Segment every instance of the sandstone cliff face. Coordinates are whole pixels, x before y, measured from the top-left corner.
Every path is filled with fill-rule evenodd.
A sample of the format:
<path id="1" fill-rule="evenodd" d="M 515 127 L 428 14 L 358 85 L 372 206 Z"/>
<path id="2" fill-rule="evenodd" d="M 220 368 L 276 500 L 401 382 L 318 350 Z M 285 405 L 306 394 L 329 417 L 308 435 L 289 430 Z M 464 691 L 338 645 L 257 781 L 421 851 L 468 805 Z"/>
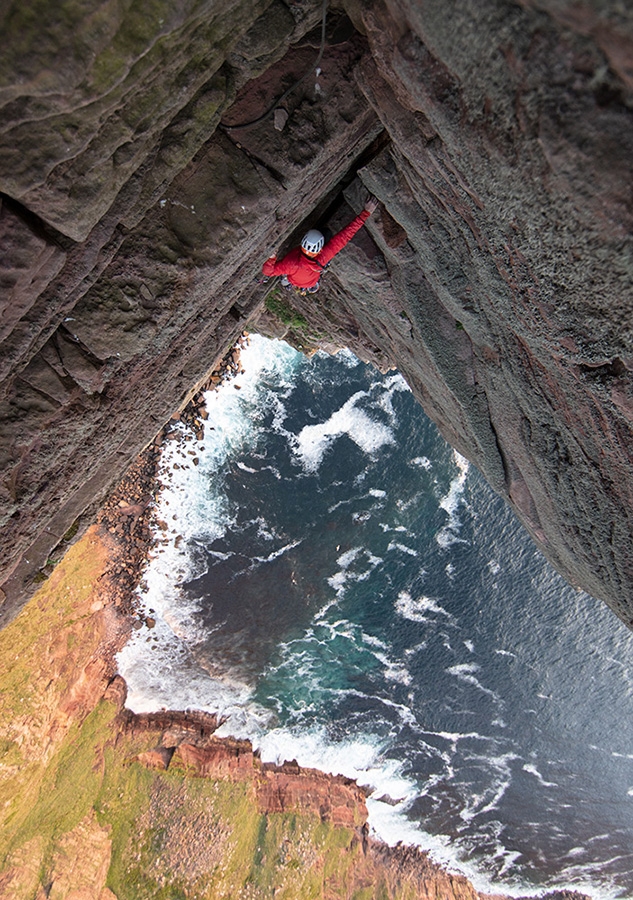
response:
<path id="1" fill-rule="evenodd" d="M 75 519 L 89 520 L 111 485 L 199 384 L 246 325 L 259 315 L 269 285 L 258 283 L 259 268 L 271 249 L 288 245 L 309 222 L 335 229 L 374 192 L 382 207 L 327 274 L 317 299 L 295 301 L 313 327 L 382 366 L 397 366 L 442 432 L 511 503 L 541 548 L 568 579 L 606 601 L 629 625 L 633 624 L 631 392 L 633 278 L 633 12 L 616 0 L 590 4 L 557 0 L 479 0 L 449 6 L 436 0 L 330 3 L 321 75 L 310 74 L 281 104 L 287 112 L 242 129 L 233 127 L 259 118 L 317 59 L 322 3 L 243 0 L 229 4 L 208 0 L 116 5 L 85 0 L 63 7 L 12 3 L 2 22 L 6 51 L 0 64 L 1 336 L 0 437 L 4 621 L 18 609 L 38 568 Z"/>

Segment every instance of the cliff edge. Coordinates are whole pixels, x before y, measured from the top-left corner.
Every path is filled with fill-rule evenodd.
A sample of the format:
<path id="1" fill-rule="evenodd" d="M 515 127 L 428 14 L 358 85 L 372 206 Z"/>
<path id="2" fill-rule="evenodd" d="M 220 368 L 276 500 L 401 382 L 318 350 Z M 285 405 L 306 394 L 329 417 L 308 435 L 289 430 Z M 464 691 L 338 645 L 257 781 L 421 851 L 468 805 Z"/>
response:
<path id="1" fill-rule="evenodd" d="M 366 791 L 350 779 L 300 767 L 294 762 L 263 764 L 249 742 L 216 738 L 217 717 L 198 711 L 135 715 L 123 707 L 127 685 L 115 672 L 113 657 L 133 623 L 120 609 L 130 542 L 143 532 L 143 522 L 137 521 L 133 538 L 94 526 L 68 552 L 17 619 L 0 633 L 0 897 L 7 900 L 140 900 L 181 897 L 208 900 L 230 897 L 341 900 L 349 897 L 388 900 L 510 900 L 481 895 L 463 875 L 446 872 L 416 848 L 389 848 L 368 837 Z M 547 893 L 546 900 L 589 900 L 578 892 L 564 890 Z M 130 496 L 143 478 L 119 486 L 120 495 Z M 105 520 L 116 521 L 116 500 Z"/>
<path id="2" fill-rule="evenodd" d="M 156 2 L 142 5 L 80 0 L 70 5 L 10 3 L 2 15 L 0 193 L 1 263 L 0 441 L 2 525 L 2 622 L 12 619 L 32 590 L 34 578 L 73 524 L 82 529 L 138 453 L 187 400 L 247 325 L 260 317 L 271 285 L 259 281 L 260 266 L 271 250 L 289 246 L 308 224 L 335 229 L 361 207 L 368 190 L 380 200 L 380 211 L 329 271 L 316 298 L 295 300 L 311 329 L 383 367 L 397 366 L 444 435 L 511 504 L 541 549 L 568 580 L 605 601 L 629 626 L 633 625 L 632 497 L 633 117 L 633 12 L 615 0 L 594 4 L 561 0 L 480 0 L 448 7 L 440 2 L 265 0 Z"/>

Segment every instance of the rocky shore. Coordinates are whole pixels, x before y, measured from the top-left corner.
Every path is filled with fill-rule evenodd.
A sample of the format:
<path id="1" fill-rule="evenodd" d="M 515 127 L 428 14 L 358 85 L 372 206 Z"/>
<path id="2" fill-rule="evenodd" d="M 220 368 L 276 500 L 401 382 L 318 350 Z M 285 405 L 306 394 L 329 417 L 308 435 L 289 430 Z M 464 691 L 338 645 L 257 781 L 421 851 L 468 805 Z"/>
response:
<path id="1" fill-rule="evenodd" d="M 87 719 L 101 698 L 115 708 L 107 738 L 117 751 L 126 755 L 126 766 L 137 763 L 160 780 L 161 774 L 186 779 L 204 779 L 210 783 L 224 782 L 247 789 L 257 815 L 267 820 L 274 815 L 307 817 L 345 833 L 345 852 L 352 864 L 343 884 L 333 885 L 320 896 L 331 898 L 352 896 L 354 890 L 376 889 L 381 884 L 383 893 L 370 893 L 366 896 L 438 898 L 449 900 L 481 900 L 488 895 L 479 894 L 464 876 L 447 872 L 416 848 L 403 846 L 390 847 L 370 837 L 366 803 L 367 790 L 348 777 L 328 775 L 314 769 L 301 768 L 293 759 L 280 765 L 263 763 L 248 741 L 216 737 L 217 717 L 201 711 L 164 710 L 147 714 L 135 714 L 125 707 L 127 688 L 124 680 L 116 672 L 115 655 L 133 629 L 156 624 L 151 616 L 140 612 L 134 602 L 134 591 L 141 581 L 156 527 L 160 535 L 160 523 L 152 523 L 153 502 L 160 488 L 155 475 L 164 441 L 185 440 L 189 432 L 203 439 L 202 424 L 206 418 L 203 393 L 240 372 L 240 344 L 231 350 L 219 368 L 142 454 L 113 492 L 99 514 L 97 532 L 107 548 L 102 571 L 95 586 L 100 600 L 91 606 L 92 612 L 109 618 L 108 639 L 102 642 L 95 655 L 102 663 L 84 668 L 84 681 L 89 670 L 93 684 L 83 691 L 90 702 L 74 706 L 75 720 Z M 546 895 L 551 900 L 583 900 L 583 894 L 561 891 Z M 165 810 L 154 810 L 154 826 L 162 815 L 161 827 L 174 828 Z M 304 847 L 300 852 L 301 864 L 307 866 L 314 855 L 314 847 Z M 190 865 L 197 852 L 202 860 L 208 848 L 187 851 Z M 160 883 L 169 884 L 169 875 L 163 872 Z M 206 898 L 206 893 L 192 893 L 186 896 Z M 0 875 L 0 888 L 8 877 L 6 872 Z M 169 839 L 179 845 L 175 830 Z M 58 879 L 71 877 L 66 873 L 58 873 Z"/>
<path id="2" fill-rule="evenodd" d="M 164 710 L 140 716 L 125 708 L 126 684 L 116 672 L 116 655 L 134 628 L 152 625 L 151 615 L 137 610 L 133 597 L 153 541 L 153 500 L 159 487 L 155 478 L 161 443 L 158 439 L 145 450 L 106 502 L 98 521 L 57 563 L 21 615 L 0 633 L 0 897 L 60 900 L 145 900 L 149 897 L 296 899 L 308 895 L 329 900 L 358 897 L 386 900 L 484 900 L 464 876 L 447 872 L 416 848 L 381 844 L 369 836 L 365 789 L 348 778 L 303 768 L 291 759 L 280 765 L 263 763 L 248 741 L 216 738 L 217 718 L 204 712 Z M 166 428 L 161 441 L 186 438 L 188 430 L 200 428 L 206 414 L 200 396 L 194 396 Z M 240 369 L 238 346 L 208 381 L 215 385 Z M 581 900 L 581 895 L 556 891 L 550 900 Z"/>
<path id="3" fill-rule="evenodd" d="M 211 722 L 191 722 L 180 745 L 164 746 L 166 723 L 119 714 L 113 659 L 132 628 L 153 623 L 132 601 L 150 544 L 156 462 L 162 441 L 181 439 L 183 421 L 199 432 L 205 415 L 198 392 L 208 372 L 262 312 L 270 292 L 258 275 L 272 248 L 290 247 L 308 226 L 336 231 L 373 193 L 381 207 L 328 276 L 322 291 L 285 311 L 298 347 L 318 333 L 384 368 L 395 364 L 442 433 L 510 504 L 543 552 L 569 581 L 604 601 L 633 628 L 633 328 L 633 207 L 630 201 L 633 158 L 633 12 L 620 0 L 591 4 L 560 0 L 480 0 L 451 10 L 439 2 L 242 0 L 151 4 L 142 16 L 136 4 L 44 3 L 34 9 L 11 0 L 2 19 L 5 38 L 0 68 L 0 285 L 0 524 L 0 896 L 98 900 L 182 897 L 476 897 L 473 887 L 439 872 L 427 878 L 424 858 L 413 850 L 377 848 L 373 857 L 362 831 L 292 807 L 303 788 L 257 800 L 257 784 L 302 773 L 266 773 L 253 756 L 252 779 L 191 776 L 175 750 L 186 743 L 191 760 L 212 736 Z M 159 747 L 171 754 L 167 768 L 147 768 L 138 760 Z M 277 802 L 285 811 L 266 812 L 259 802 Z"/>
<path id="4" fill-rule="evenodd" d="M 203 439 L 203 423 L 207 416 L 204 393 L 217 387 L 225 380 L 240 372 L 240 348 L 248 338 L 244 333 L 220 363 L 198 388 L 181 410 L 174 414 L 152 443 L 143 450 L 106 500 L 97 517 L 97 526 L 106 533 L 111 544 L 110 564 L 105 575 L 114 605 L 131 618 L 131 628 L 139 628 L 143 623 L 152 628 L 155 620 L 139 613 L 133 602 L 134 591 L 140 582 L 150 549 L 154 541 L 152 527 L 153 504 L 161 485 L 157 481 L 157 466 L 164 441 L 187 441 L 187 430 L 199 440 Z"/>

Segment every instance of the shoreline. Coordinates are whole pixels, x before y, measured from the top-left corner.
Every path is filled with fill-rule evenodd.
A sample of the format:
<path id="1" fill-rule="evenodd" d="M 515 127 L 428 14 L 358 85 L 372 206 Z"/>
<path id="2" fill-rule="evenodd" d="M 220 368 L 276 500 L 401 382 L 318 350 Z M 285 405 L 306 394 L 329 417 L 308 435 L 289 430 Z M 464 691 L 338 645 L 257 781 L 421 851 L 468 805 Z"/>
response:
<path id="1" fill-rule="evenodd" d="M 216 388 L 240 372 L 240 348 L 248 337 L 244 334 L 182 410 L 173 417 L 152 443 L 140 456 L 110 497 L 99 515 L 98 525 L 113 547 L 107 578 L 112 587 L 112 599 L 124 623 L 118 644 L 108 661 L 112 670 L 109 691 L 120 707 L 119 717 L 122 727 L 133 733 L 162 730 L 168 743 L 174 740 L 174 732 L 181 732 L 181 742 L 167 746 L 163 735 L 155 752 L 151 752 L 140 762 L 152 768 L 168 769 L 173 756 L 183 756 L 177 749 L 182 745 L 199 749 L 184 751 L 186 764 L 198 775 L 227 772 L 222 756 L 244 755 L 272 777 L 292 774 L 303 779 L 309 773 L 320 782 L 335 784 L 342 779 L 366 797 L 368 792 L 351 779 L 301 767 L 293 760 L 278 765 L 258 762 L 259 755 L 250 742 L 229 737 L 217 738 L 212 734 L 222 723 L 213 714 L 200 711 L 163 710 L 153 713 L 134 713 L 124 706 L 127 689 L 124 680 L 116 671 L 115 655 L 136 628 L 155 626 L 151 608 L 148 615 L 134 604 L 134 592 L 141 583 L 151 550 L 158 540 L 152 530 L 153 503 L 160 490 L 157 474 L 162 447 L 170 440 L 184 440 L 181 423 L 201 441 L 206 413 L 203 391 Z M 504 894 L 489 894 L 478 892 L 466 876 L 432 860 L 428 851 L 401 843 L 391 846 L 378 838 L 369 836 L 366 806 L 362 800 L 358 836 L 367 854 L 370 845 L 373 853 L 388 870 L 404 866 L 427 878 L 457 880 L 461 890 L 473 891 L 472 897 L 509 898 Z M 587 895 L 567 890 L 553 890 L 538 895 L 556 900 L 588 900 Z M 214 747 L 215 763 L 206 769 L 200 761 L 200 747 L 203 758 L 210 741 Z M 311 789 L 303 782 L 303 791 L 309 795 Z M 262 812 L 280 811 L 263 807 Z M 324 811 L 322 806 L 311 811 Z M 353 817 L 359 819 L 358 808 Z"/>
<path id="2" fill-rule="evenodd" d="M 151 629 L 155 623 L 151 617 L 144 614 L 135 604 L 134 595 L 142 580 L 150 552 L 158 542 L 152 530 L 155 500 L 161 488 L 157 478 L 159 461 L 166 442 L 180 437 L 178 426 L 181 422 L 199 436 L 207 416 L 203 392 L 214 389 L 240 372 L 240 348 L 249 337 L 244 333 L 218 366 L 201 385 L 181 411 L 175 413 L 155 438 L 139 455 L 104 503 L 96 519 L 96 528 L 111 547 L 109 565 L 103 577 L 107 580 L 113 605 L 128 622 L 127 634 L 145 625 Z"/>

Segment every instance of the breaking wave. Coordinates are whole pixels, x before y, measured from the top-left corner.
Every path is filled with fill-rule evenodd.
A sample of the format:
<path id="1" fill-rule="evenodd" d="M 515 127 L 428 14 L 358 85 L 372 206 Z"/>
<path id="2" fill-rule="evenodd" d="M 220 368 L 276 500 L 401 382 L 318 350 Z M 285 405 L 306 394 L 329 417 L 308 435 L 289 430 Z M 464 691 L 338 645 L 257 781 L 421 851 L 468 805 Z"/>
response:
<path id="1" fill-rule="evenodd" d="M 206 395 L 208 416 L 201 441 L 182 426 L 163 451 L 156 516 L 156 542 L 138 601 L 157 624 L 136 631 L 117 659 L 128 686 L 128 705 L 136 711 L 194 707 L 222 714 L 221 733 L 250 738 L 266 760 L 296 759 L 300 764 L 353 777 L 372 788 L 368 803 L 371 827 L 386 843 L 410 842 L 430 851 L 435 859 L 466 874 L 482 892 L 520 894 L 569 886 L 601 899 L 632 896 L 633 754 L 632 635 L 600 605 L 565 585 L 544 561 L 509 512 L 464 458 L 447 446 L 417 405 L 400 375 L 379 376 L 348 353 L 306 359 L 284 344 L 253 336 L 243 351 L 240 376 Z"/>

